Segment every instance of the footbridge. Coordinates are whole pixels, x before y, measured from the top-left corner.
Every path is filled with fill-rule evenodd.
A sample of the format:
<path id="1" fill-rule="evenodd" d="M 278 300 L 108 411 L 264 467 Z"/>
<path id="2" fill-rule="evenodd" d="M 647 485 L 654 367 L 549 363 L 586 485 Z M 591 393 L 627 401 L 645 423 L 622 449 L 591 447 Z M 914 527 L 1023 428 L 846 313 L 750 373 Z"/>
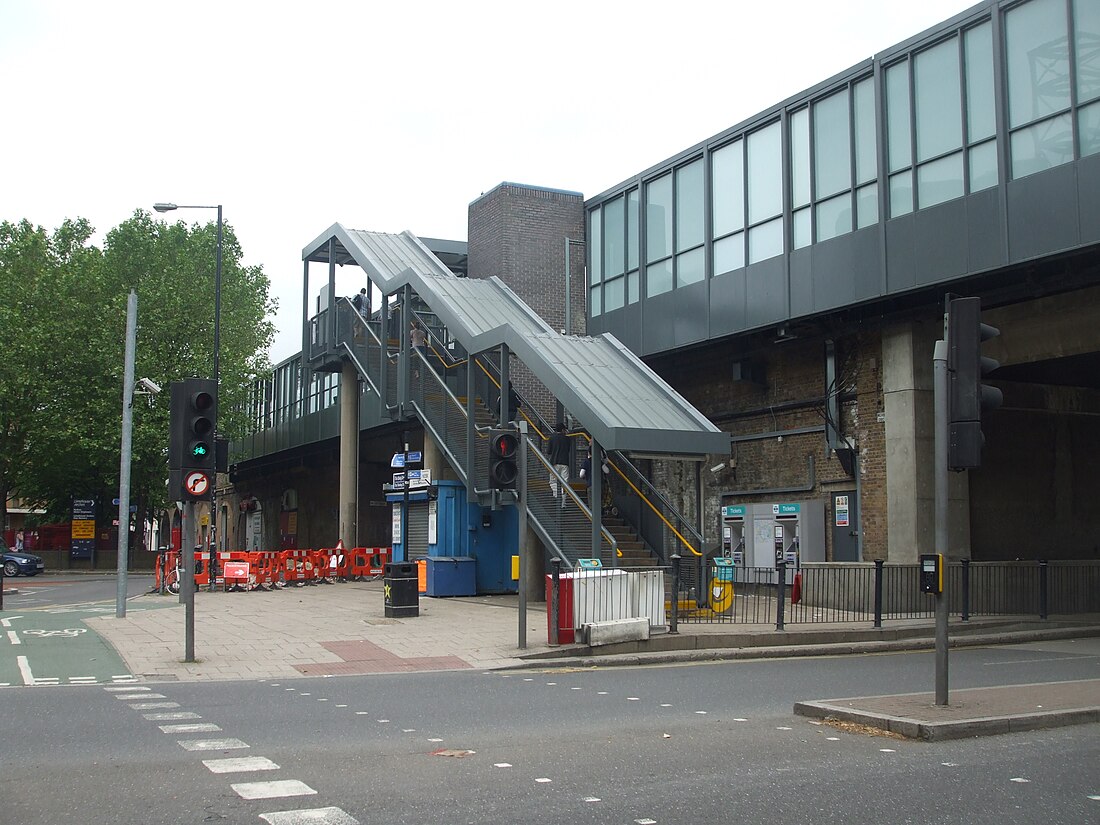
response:
<path id="1" fill-rule="evenodd" d="M 328 265 L 327 303 L 304 320 L 302 384 L 308 374 L 340 373 L 340 394 L 358 397 L 361 409 L 339 413 L 366 428 L 416 420 L 464 488 L 467 502 L 492 507 L 500 506 L 499 494 L 489 489 L 487 429 L 526 420 L 527 522 L 549 553 L 571 568 L 579 558 L 599 557 L 605 565 L 667 562 L 672 553 L 700 561 L 707 550 L 698 514 L 686 518 L 652 482 L 646 465 L 658 458 L 695 460 L 696 496 L 701 496 L 697 468 L 708 454 L 727 455 L 730 439 L 613 336 L 561 336 L 499 278 L 461 278 L 416 235 L 359 231 L 334 224 L 303 250 L 307 283 L 310 263 Z M 575 480 L 582 458 L 590 449 L 608 456 L 608 474 L 591 473 L 591 491 L 560 477 L 544 453 L 554 423 L 568 420 L 575 443 L 570 476 Z M 336 266 L 359 266 L 370 284 L 362 308 L 335 294 Z M 410 331 L 414 323 L 427 333 L 427 345 L 414 348 Z M 362 392 L 348 392 L 361 382 Z"/>

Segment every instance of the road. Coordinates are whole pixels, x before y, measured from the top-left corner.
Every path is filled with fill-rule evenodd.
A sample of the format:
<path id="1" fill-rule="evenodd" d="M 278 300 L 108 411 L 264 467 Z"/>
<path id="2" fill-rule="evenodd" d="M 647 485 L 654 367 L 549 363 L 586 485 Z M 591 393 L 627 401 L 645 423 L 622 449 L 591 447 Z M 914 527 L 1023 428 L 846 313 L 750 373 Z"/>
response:
<path id="1" fill-rule="evenodd" d="M 105 614 L 114 615 L 117 581 L 116 576 L 56 575 L 4 579 L 6 586 L 18 591 L 5 597 L 0 621 L 0 687 L 19 685 L 99 684 L 127 682 L 133 679 L 126 665 L 113 649 L 87 628 L 81 620 L 86 617 Z M 151 590 L 153 578 L 146 574 L 130 574 L 127 580 L 128 595 L 134 596 Z M 176 597 L 165 597 L 159 607 L 177 603 Z"/>
<path id="2" fill-rule="evenodd" d="M 430 673 L 222 683 L 17 687 L 3 689 L 4 767 L 0 777 L 0 823 L 267 823 L 271 825 L 379 823 L 619 823 L 637 825 L 692 822 L 873 823 L 1081 823 L 1100 822 L 1100 725 L 937 743 L 914 742 L 815 723 L 791 714 L 794 701 L 930 689 L 932 653 L 913 653 L 607 669 Z M 1100 677 L 1100 639 L 961 650 L 952 654 L 952 688 Z"/>

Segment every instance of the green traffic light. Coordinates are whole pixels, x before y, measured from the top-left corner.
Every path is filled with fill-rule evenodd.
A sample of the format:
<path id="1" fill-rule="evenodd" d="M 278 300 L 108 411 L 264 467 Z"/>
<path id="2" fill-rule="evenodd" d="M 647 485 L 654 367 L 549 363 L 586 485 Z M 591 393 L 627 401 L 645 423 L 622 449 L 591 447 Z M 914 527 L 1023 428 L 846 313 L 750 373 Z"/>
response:
<path id="1" fill-rule="evenodd" d="M 192 444 L 191 452 L 192 456 L 198 458 L 204 457 L 208 454 L 209 450 L 208 446 L 204 443 L 200 443 Z"/>

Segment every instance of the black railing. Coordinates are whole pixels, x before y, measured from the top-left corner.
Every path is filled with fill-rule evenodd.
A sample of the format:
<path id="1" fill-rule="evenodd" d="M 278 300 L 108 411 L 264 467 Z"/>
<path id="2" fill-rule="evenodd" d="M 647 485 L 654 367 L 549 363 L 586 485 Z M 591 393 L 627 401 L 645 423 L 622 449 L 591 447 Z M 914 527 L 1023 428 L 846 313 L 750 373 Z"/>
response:
<path id="1" fill-rule="evenodd" d="M 781 629 L 785 624 L 828 623 L 869 623 L 881 628 L 883 620 L 932 619 L 935 611 L 934 597 L 919 591 L 919 565 L 861 564 L 811 564 L 782 576 L 777 568 L 748 568 L 709 561 L 705 599 L 699 601 L 680 578 L 677 605 L 677 623 L 774 624 Z M 1046 618 L 1051 615 L 1100 614 L 1100 563 L 1086 561 L 966 562 L 948 564 L 945 577 L 945 589 L 950 613 L 965 621 L 974 616 L 1013 616 Z"/>

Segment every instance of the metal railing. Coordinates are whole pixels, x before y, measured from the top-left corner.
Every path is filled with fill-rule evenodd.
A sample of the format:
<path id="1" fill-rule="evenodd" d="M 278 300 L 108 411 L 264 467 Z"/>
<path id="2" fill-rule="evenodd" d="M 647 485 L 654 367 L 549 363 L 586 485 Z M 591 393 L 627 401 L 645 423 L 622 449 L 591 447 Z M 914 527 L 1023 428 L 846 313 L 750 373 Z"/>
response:
<path id="1" fill-rule="evenodd" d="M 669 572 L 668 567 L 622 567 L 618 568 L 589 568 L 551 573 L 551 596 L 548 606 L 552 613 L 555 588 L 557 595 L 558 618 L 557 627 L 565 625 L 578 629 L 588 624 L 638 618 L 647 618 L 651 628 L 663 628 L 669 625 L 668 602 L 666 596 L 666 582 Z"/>
<path id="2" fill-rule="evenodd" d="M 771 624 L 864 623 L 881 626 L 883 620 L 933 619 L 935 599 L 919 590 L 919 565 L 892 565 L 876 563 L 817 563 L 805 565 L 794 571 L 777 568 L 753 568 L 718 565 L 713 558 L 708 562 L 705 600 L 699 605 L 695 592 L 682 578 L 673 585 L 678 595 L 677 612 L 679 623 Z M 950 613 L 966 620 L 973 616 L 1031 616 L 1070 615 L 1100 612 L 1100 563 L 1087 561 L 969 562 L 950 563 L 945 570 L 945 590 Z"/>

